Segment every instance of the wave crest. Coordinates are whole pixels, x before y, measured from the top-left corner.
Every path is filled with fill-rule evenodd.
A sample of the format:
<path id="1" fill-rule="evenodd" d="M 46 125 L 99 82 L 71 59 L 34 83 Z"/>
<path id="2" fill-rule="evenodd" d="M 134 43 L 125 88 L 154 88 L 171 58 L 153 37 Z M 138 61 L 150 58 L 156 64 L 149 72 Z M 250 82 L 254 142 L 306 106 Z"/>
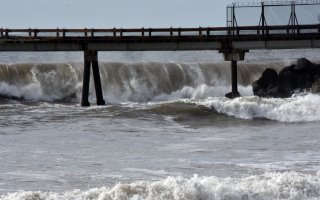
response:
<path id="1" fill-rule="evenodd" d="M 275 98 L 262 98 L 253 96 L 247 97 L 242 97 L 234 99 L 220 98 L 209 98 L 205 100 L 194 101 L 186 100 L 188 102 L 193 102 L 197 104 L 202 105 L 221 113 L 238 118 L 243 119 L 253 119 L 258 118 L 274 120 L 282 122 L 305 122 L 320 121 L 320 95 L 312 94 L 308 94 L 285 99 Z"/>
<path id="2" fill-rule="evenodd" d="M 79 82 L 77 73 L 75 69 L 71 65 L 67 64 L 36 64 L 32 65 L 28 64 L 19 64 L 15 65 L 4 65 L 0 66 L 0 95 L 2 96 L 26 99 L 35 101 L 38 100 L 51 101 L 63 99 L 67 98 L 71 96 L 75 96 L 79 90 Z"/>
<path id="3" fill-rule="evenodd" d="M 100 63 L 101 81 L 105 100 L 110 103 L 130 102 L 146 102 L 154 100 L 176 100 L 181 97 L 186 98 L 203 98 L 211 96 L 222 96 L 230 90 L 230 67 L 228 63 L 169 63 L 144 62 L 140 63 Z M 81 97 L 83 65 L 82 63 L 68 63 L 34 64 L 30 64 L 20 64 L 0 65 L 0 95 L 10 97 L 22 98 L 29 100 L 40 100 L 51 101 L 64 99 L 71 96 Z M 248 64 L 239 66 L 239 86 L 248 87 L 253 80 L 257 79 L 263 71 L 269 65 L 253 65 Z M 90 97 L 93 102 L 95 97 L 94 90 L 93 81 L 91 81 L 90 88 Z M 245 96 L 249 93 L 245 91 Z"/>

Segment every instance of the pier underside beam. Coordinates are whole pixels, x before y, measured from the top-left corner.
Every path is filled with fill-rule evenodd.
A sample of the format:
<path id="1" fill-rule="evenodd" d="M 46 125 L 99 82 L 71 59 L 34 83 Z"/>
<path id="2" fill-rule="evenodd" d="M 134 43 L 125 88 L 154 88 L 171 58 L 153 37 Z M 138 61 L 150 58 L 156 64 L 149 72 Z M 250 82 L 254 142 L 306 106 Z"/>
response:
<path id="1" fill-rule="evenodd" d="M 232 98 L 230 99 L 236 98 L 241 96 L 239 92 L 238 91 L 238 85 L 237 62 L 238 61 L 244 60 L 245 52 L 246 51 L 241 50 L 237 51 L 233 50 L 231 51 L 223 52 L 225 61 L 231 61 L 231 88 L 232 86 L 231 92 L 226 94 L 225 96 L 228 98 Z"/>
<path id="2" fill-rule="evenodd" d="M 88 98 L 89 98 L 89 94 L 90 74 L 90 68 L 92 64 L 94 82 L 95 88 L 96 93 L 97 105 L 105 105 L 105 102 L 103 98 L 100 75 L 98 63 L 98 56 L 97 51 L 84 51 L 84 64 L 83 79 L 82 98 L 81 102 L 81 106 L 85 107 L 90 105 Z"/>

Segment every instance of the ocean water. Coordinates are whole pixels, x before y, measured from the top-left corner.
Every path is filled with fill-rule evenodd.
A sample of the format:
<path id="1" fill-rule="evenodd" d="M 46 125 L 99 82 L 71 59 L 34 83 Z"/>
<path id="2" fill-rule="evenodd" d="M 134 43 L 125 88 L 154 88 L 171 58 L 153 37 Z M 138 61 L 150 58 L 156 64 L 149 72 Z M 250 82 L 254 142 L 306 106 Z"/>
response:
<path id="1" fill-rule="evenodd" d="M 254 199 L 320 199 L 320 95 L 308 93 L 298 94 L 286 99 L 261 98 L 253 96 L 251 83 L 260 77 L 265 68 L 270 67 L 279 70 L 285 66 L 294 63 L 297 58 L 305 57 L 320 64 L 320 50 L 266 50 L 247 53 L 245 61 L 239 63 L 239 90 L 243 97 L 231 100 L 223 96 L 230 91 L 230 63 L 224 62 L 221 55 L 214 51 L 172 52 L 117 52 L 99 53 L 100 68 L 104 98 L 108 102 L 106 106 L 95 106 L 94 86 L 90 84 L 90 101 L 93 106 L 86 108 L 80 107 L 80 101 L 82 85 L 82 53 L 0 53 L 0 200 L 64 200 L 159 199 L 200 200 L 223 199 L 227 200 Z"/>

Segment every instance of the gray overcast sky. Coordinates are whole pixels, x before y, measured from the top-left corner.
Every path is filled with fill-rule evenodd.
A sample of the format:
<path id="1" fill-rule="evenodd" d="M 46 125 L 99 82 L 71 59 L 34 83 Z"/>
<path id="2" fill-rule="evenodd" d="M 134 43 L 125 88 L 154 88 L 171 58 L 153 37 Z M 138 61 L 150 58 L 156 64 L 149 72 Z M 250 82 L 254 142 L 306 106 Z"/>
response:
<path id="1" fill-rule="evenodd" d="M 99 28 L 126 27 L 130 28 L 135 27 L 190 27 L 205 26 L 225 26 L 226 22 L 226 6 L 233 0 L 0 0 L 1 4 L 0 21 L 0 27 L 7 28 L 66 28 Z"/>

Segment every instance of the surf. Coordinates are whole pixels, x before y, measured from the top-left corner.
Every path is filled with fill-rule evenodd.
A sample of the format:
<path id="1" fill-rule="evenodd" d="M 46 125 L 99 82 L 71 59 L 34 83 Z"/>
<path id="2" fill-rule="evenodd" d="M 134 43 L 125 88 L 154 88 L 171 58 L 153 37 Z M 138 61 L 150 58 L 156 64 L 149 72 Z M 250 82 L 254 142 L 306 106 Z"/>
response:
<path id="1" fill-rule="evenodd" d="M 229 90 L 230 84 L 230 66 L 226 63 L 178 63 L 148 62 L 128 63 L 116 62 L 110 63 L 100 63 L 101 76 L 104 98 L 108 103 L 135 102 L 144 102 L 160 100 L 176 100 L 180 98 L 203 98 L 211 96 L 222 96 Z M 12 97 L 36 101 L 54 101 L 73 97 L 80 99 L 82 87 L 82 77 L 83 65 L 80 63 L 51 63 L 47 64 L 35 63 L 27 63 L 23 64 L 4 64 L 0 65 L 0 96 Z M 250 87 L 251 82 L 259 77 L 262 72 L 267 66 L 263 64 L 246 64 L 239 67 L 239 81 L 240 87 Z M 94 91 L 93 84 L 90 84 L 90 91 Z M 245 95 L 252 94 L 252 92 L 243 91 Z M 276 68 L 280 68 L 284 65 L 279 64 Z M 91 94 L 91 100 L 95 96 Z"/>
<path id="2" fill-rule="evenodd" d="M 187 200 L 198 199 L 228 199 L 232 200 L 245 199 L 259 200 L 278 199 L 299 199 L 303 200 L 312 199 L 318 199 L 320 192 L 320 173 L 312 174 L 305 174 L 297 172 L 267 172 L 260 175 L 256 175 L 240 178 L 221 178 L 213 176 L 211 177 L 200 177 L 196 175 L 190 178 L 178 177 L 167 177 L 166 179 L 155 181 L 139 181 L 131 183 L 119 183 L 113 187 L 109 188 L 105 187 L 97 188 L 93 188 L 86 191 L 79 190 L 75 190 L 63 192 L 35 191 L 31 192 L 25 191 L 14 192 L 1 195 L 0 199 L 5 200 L 22 200 L 33 199 L 54 200 L 63 199 L 67 200 L 76 199 L 107 199 L 111 200 L 130 199 L 149 200 L 153 199 L 157 200 L 178 200 L 183 199 Z"/>
<path id="3" fill-rule="evenodd" d="M 243 97 L 231 100 L 223 97 L 226 92 L 230 90 L 230 66 L 226 63 L 179 63 L 173 62 L 169 63 L 161 62 L 101 62 L 100 67 L 104 98 L 109 105 L 120 105 L 127 102 L 146 104 L 150 102 L 162 104 L 157 108 L 145 106 L 146 110 L 165 110 L 167 103 L 174 105 L 178 102 L 182 103 L 177 112 L 184 112 L 188 111 L 198 113 L 197 105 L 208 110 L 204 111 L 220 114 L 246 120 L 259 119 L 264 119 L 282 122 L 311 122 L 320 120 L 320 95 L 312 94 L 297 95 L 293 97 L 284 99 L 276 98 L 261 98 L 253 96 L 251 83 L 259 77 L 265 68 L 271 67 L 278 71 L 282 69 L 286 63 L 261 64 L 243 64 L 239 66 L 239 90 Z M 4 64 L 0 65 L 0 99 L 14 99 L 37 102 L 57 102 L 64 103 L 80 101 L 82 88 L 82 78 L 83 64 L 76 62 L 64 63 L 32 63 Z M 90 84 L 90 100 L 94 102 L 94 85 Z M 188 106 L 191 102 L 195 106 Z M 174 106 L 170 107 L 175 110 Z"/>

